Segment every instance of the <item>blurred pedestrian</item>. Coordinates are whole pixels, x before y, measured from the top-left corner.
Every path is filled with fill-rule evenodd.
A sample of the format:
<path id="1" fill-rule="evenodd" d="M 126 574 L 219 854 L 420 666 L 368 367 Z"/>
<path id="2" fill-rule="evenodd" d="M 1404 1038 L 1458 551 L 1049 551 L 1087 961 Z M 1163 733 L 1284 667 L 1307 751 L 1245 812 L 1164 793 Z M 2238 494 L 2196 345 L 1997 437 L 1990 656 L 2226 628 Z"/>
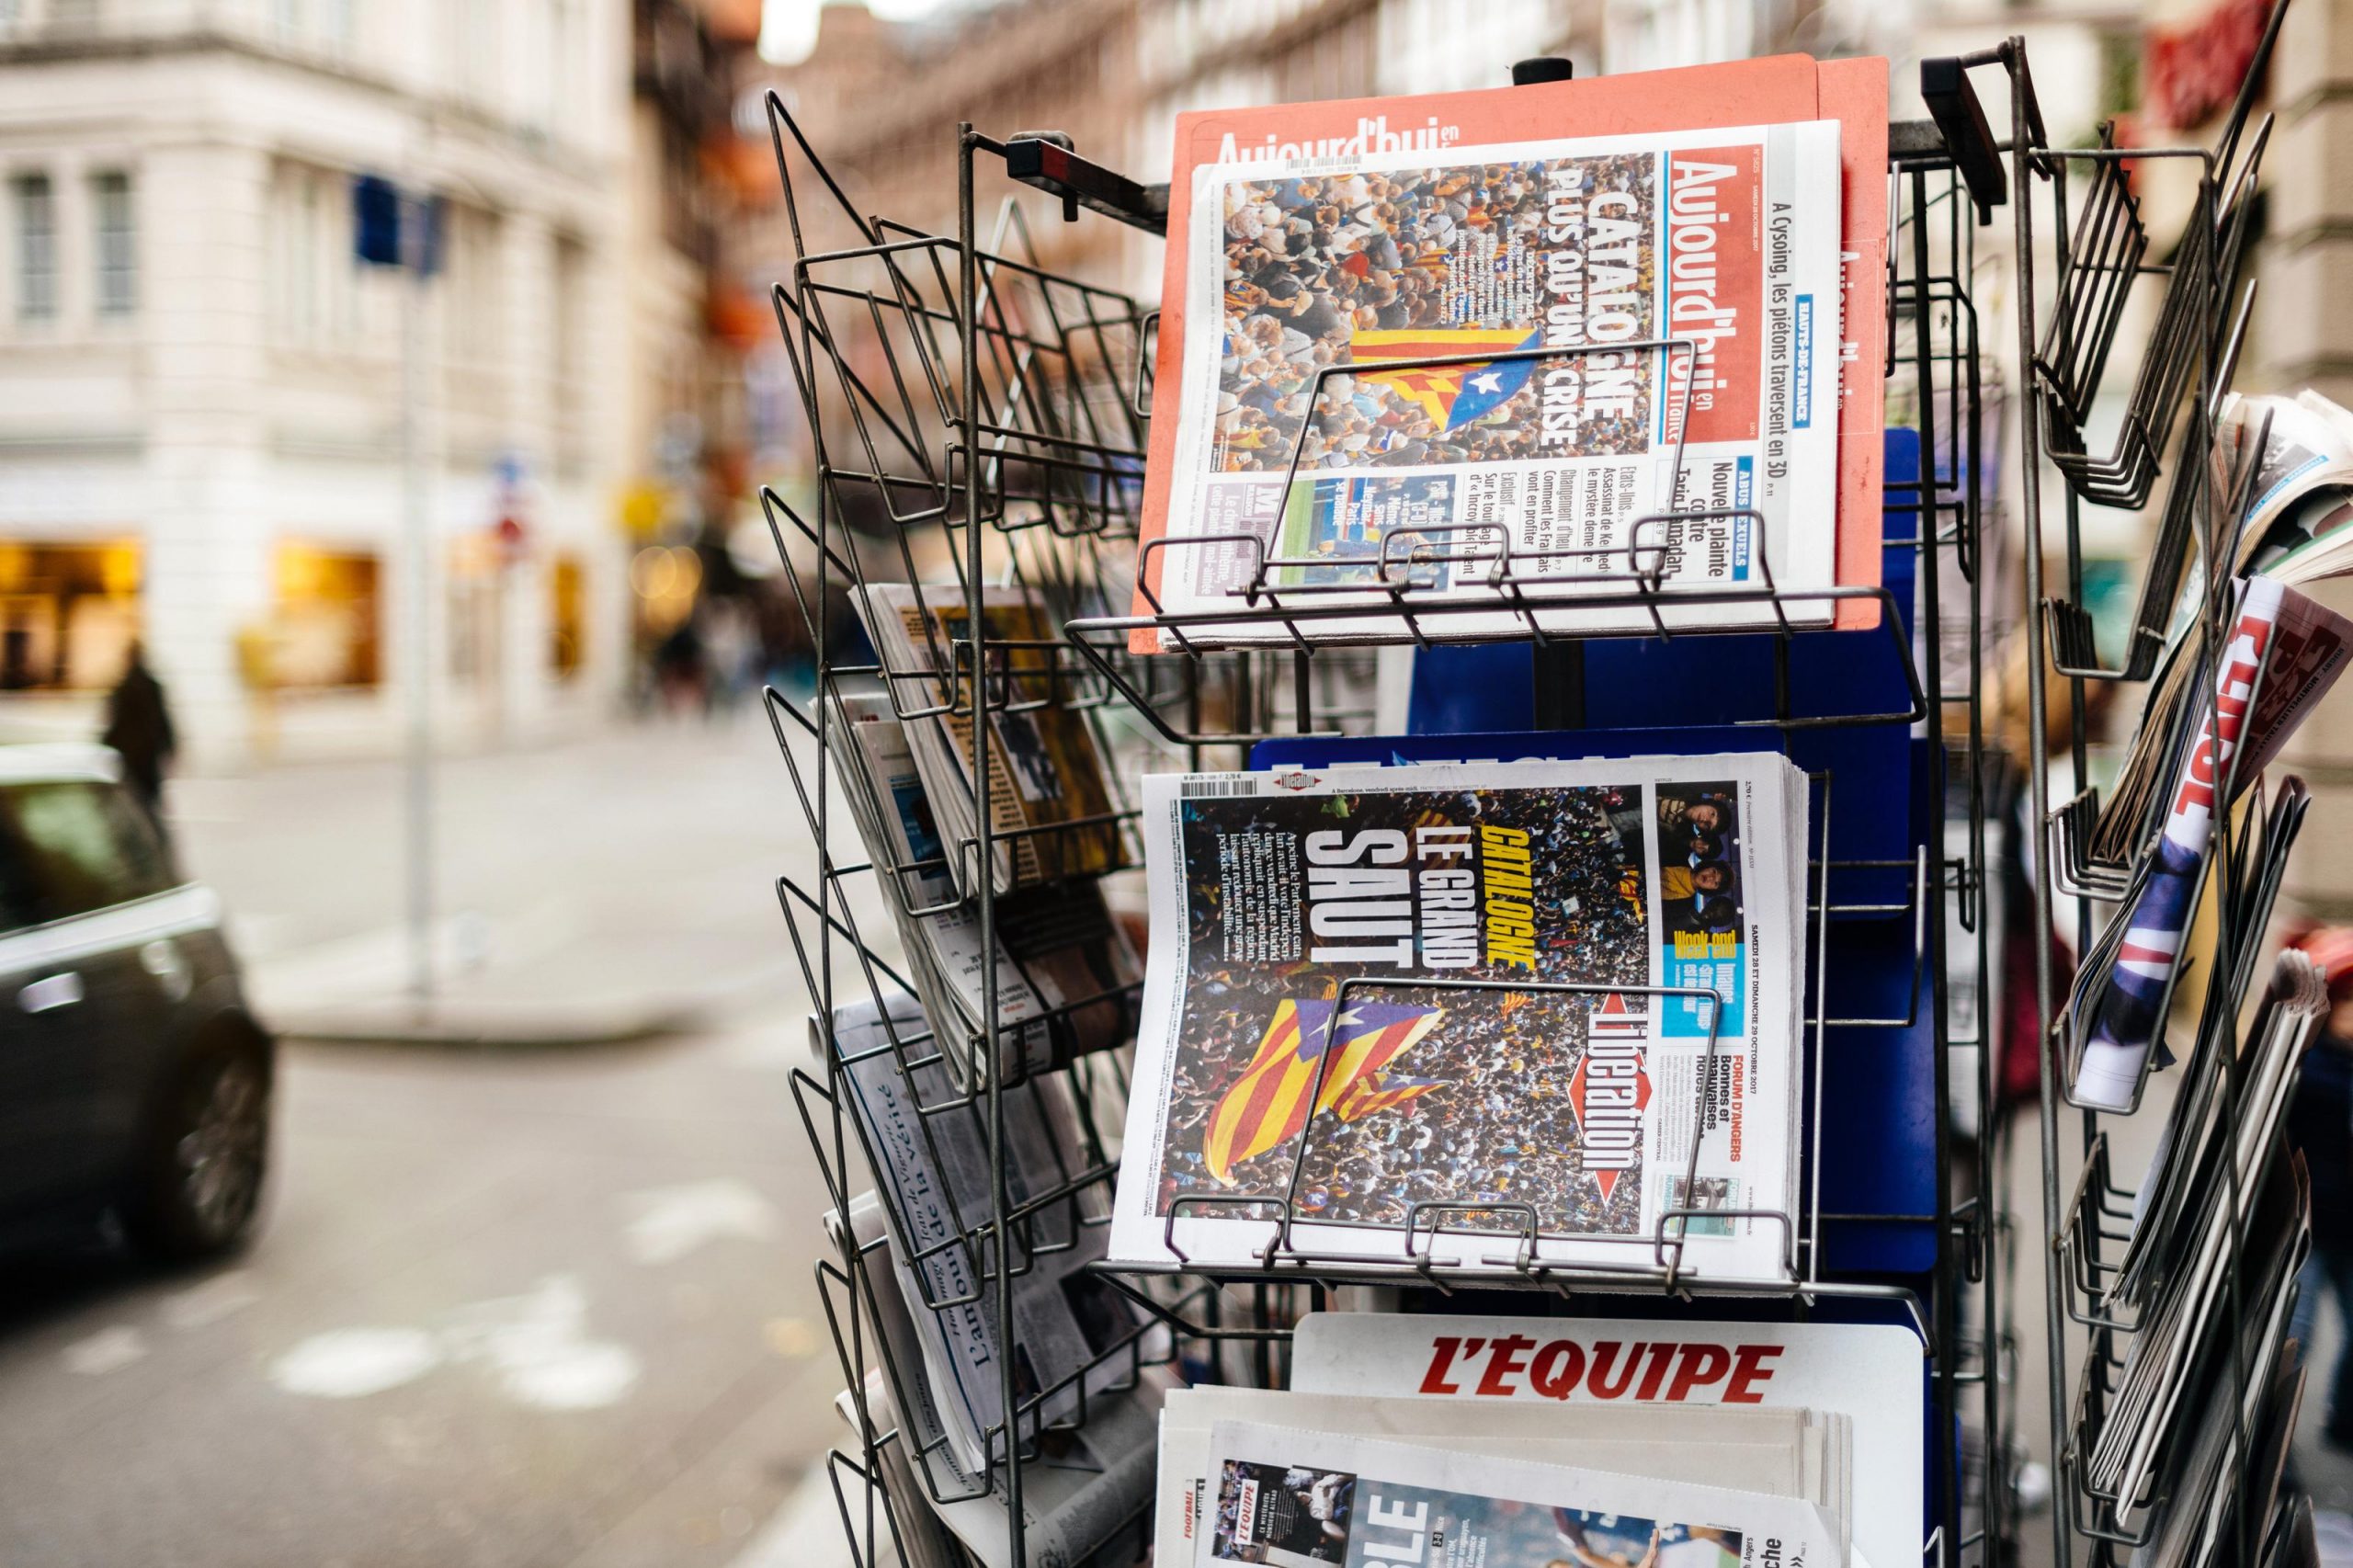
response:
<path id="1" fill-rule="evenodd" d="M 165 687 L 144 663 L 142 643 L 134 639 L 129 646 L 124 673 L 108 699 L 107 720 L 100 741 L 121 755 L 125 782 L 147 811 L 160 835 L 165 831 L 161 806 L 162 781 L 177 747 Z"/>
<path id="2" fill-rule="evenodd" d="M 2306 1159 L 2311 1187 L 2311 1250 L 2302 1268 L 2290 1334 L 2300 1343 L 2307 1369 L 2312 1365 L 2320 1299 L 2325 1293 L 2335 1298 L 2340 1319 L 2340 1339 L 2325 1414 L 2323 1438 L 2332 1448 L 2353 1450 L 2353 928 L 2324 927 L 2308 931 L 2294 942 L 2321 970 L 2328 986 L 2330 1010 L 2318 1035 L 2305 1054 L 2288 1115 L 2290 1140 Z"/>
<path id="3" fill-rule="evenodd" d="M 676 712 L 710 711 L 710 669 L 703 637 L 695 615 L 689 613 L 657 645 L 654 658 L 657 680 L 666 706 Z"/>

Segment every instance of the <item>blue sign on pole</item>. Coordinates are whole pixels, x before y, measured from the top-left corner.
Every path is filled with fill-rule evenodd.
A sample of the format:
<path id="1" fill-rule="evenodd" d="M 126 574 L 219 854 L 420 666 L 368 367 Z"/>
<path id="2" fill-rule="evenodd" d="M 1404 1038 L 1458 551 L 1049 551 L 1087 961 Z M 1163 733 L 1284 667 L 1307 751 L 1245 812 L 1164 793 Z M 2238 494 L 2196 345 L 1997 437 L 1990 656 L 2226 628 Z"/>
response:
<path id="1" fill-rule="evenodd" d="M 362 264 L 383 267 L 404 267 L 403 227 L 405 222 L 416 222 L 419 270 L 424 277 L 433 277 L 440 270 L 447 204 L 443 197 L 437 195 L 418 200 L 406 196 L 392 180 L 381 176 L 363 175 L 352 181 L 355 255 Z"/>
<path id="2" fill-rule="evenodd" d="M 395 267 L 402 265 L 400 192 L 392 181 L 381 176 L 358 176 L 353 182 L 353 210 L 356 256 L 361 263 Z"/>

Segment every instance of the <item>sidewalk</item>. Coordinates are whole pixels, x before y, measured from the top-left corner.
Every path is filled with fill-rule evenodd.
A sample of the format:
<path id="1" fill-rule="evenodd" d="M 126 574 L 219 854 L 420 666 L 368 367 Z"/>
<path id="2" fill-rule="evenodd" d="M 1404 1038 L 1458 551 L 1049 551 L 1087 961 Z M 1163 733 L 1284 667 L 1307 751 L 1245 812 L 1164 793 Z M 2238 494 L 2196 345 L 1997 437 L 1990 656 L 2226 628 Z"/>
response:
<path id="1" fill-rule="evenodd" d="M 799 1006 L 803 987 L 772 886 L 780 872 L 805 878 L 815 860 L 787 771 L 762 717 L 753 709 L 714 724 L 658 722 L 616 729 L 560 747 L 447 759 L 435 771 L 435 1006 L 421 1011 L 410 994 L 403 773 L 394 762 L 288 767 L 237 778 L 176 780 L 166 805 L 187 869 L 219 890 L 257 1009 L 270 1027 L 288 1037 L 528 1046 L 608 1042 L 699 1027 L 729 1016 Z"/>

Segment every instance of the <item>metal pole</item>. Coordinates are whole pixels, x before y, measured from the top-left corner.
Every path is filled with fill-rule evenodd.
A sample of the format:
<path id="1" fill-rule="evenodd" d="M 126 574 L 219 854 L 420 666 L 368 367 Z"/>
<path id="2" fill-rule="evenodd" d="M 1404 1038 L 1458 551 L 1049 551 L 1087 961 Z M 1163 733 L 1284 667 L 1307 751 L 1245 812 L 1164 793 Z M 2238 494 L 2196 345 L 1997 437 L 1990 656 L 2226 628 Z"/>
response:
<path id="1" fill-rule="evenodd" d="M 430 1010 L 434 997 L 430 683 L 433 666 L 431 652 L 432 533 L 424 435 L 426 204 L 420 188 L 403 196 L 399 235 L 404 274 L 401 440 L 403 476 L 407 717 L 404 770 L 406 843 L 406 905 L 412 1003 L 420 1017 Z"/>
<path id="2" fill-rule="evenodd" d="M 976 140 L 971 122 L 960 123 L 958 313 L 961 319 L 961 392 L 956 436 L 963 443 L 966 614 L 973 675 L 969 722 L 978 856 L 975 904 L 979 952 L 996 953 L 992 784 L 988 758 L 990 742 L 983 531 L 980 467 L 979 292 L 973 158 Z M 1014 1204 L 1006 1127 L 1004 1070 L 996 967 L 984 960 L 981 971 L 983 1062 L 975 1070 L 986 1073 L 986 1142 L 992 1172 L 991 1241 L 982 1258 L 994 1255 L 997 1367 L 1002 1425 L 1006 1444 L 1002 1489 L 1007 1510 L 1008 1556 L 1017 1565 L 1027 1562 L 1019 1431 L 1020 1388 L 1014 1354 L 1017 1324 L 1007 1217 Z M 985 1480 L 991 1456 L 984 1437 L 983 1471 Z"/>
<path id="3" fill-rule="evenodd" d="M 2023 831 L 2040 835 L 2048 821 L 2048 750 L 2043 718 L 2046 699 L 2040 483 L 2040 451 L 2034 410 L 2034 266 L 2032 209 L 2033 142 L 2027 108 L 2023 39 L 2013 36 L 1998 51 L 2011 81 L 2014 236 L 2018 294 L 2020 475 L 2024 553 L 2029 752 L 2029 816 Z M 2051 942 L 2054 924 L 2048 851 L 2037 841 L 2032 907 L 2036 1009 L 2040 1096 L 2041 1192 L 2047 1234 L 2059 1235 L 2063 1217 L 2058 1122 L 2061 1091 L 2050 1029 L 2055 988 Z M 2065 1454 L 2068 1390 L 2065 1369 L 2066 1326 L 2063 1282 L 2054 1265 L 2045 1261 L 2048 1396 L 2053 1476 L 2052 1562 L 2056 1568 L 2068 1568 L 2073 1556 L 2072 1511 Z"/>

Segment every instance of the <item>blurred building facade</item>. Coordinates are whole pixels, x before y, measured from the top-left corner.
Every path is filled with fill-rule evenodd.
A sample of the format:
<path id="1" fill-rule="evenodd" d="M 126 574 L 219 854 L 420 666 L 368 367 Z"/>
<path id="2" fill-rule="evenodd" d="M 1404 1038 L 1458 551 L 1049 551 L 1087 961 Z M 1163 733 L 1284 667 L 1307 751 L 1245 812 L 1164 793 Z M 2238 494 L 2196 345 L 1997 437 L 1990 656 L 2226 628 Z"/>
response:
<path id="1" fill-rule="evenodd" d="M 708 230 L 663 221 L 709 108 L 665 98 L 648 34 L 689 39 L 696 71 L 712 67 L 712 17 L 746 48 L 745 7 L 620 0 L 24 0 L 0 8 L 0 738 L 85 733 L 135 635 L 171 689 L 194 763 L 389 750 L 400 735 L 412 648 L 404 556 L 402 274 L 356 261 L 353 180 L 373 173 L 439 199 L 436 270 L 424 287 L 422 421 L 432 549 L 424 618 L 436 726 L 449 744 L 491 744 L 577 725 L 610 708 L 631 665 L 630 549 L 620 513 L 631 484 L 660 470 L 659 435 L 702 404 Z"/>

